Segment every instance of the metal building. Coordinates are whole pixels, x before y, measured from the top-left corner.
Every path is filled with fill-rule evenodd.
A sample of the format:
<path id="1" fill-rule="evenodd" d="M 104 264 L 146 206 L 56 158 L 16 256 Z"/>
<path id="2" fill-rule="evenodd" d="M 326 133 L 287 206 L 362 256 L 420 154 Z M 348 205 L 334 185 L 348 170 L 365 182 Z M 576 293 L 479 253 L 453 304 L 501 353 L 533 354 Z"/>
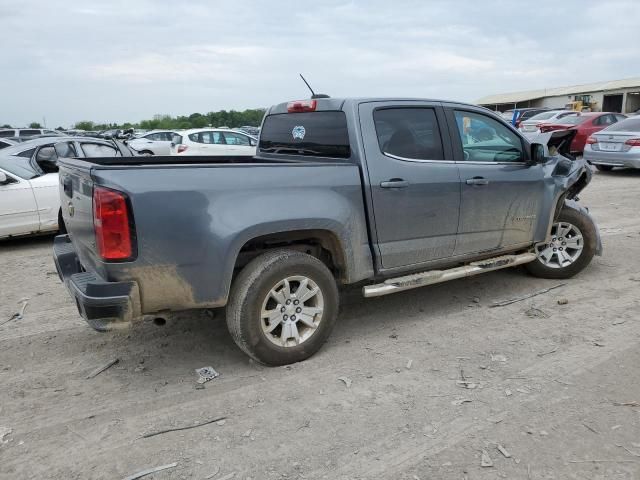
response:
<path id="1" fill-rule="evenodd" d="M 491 95 L 478 99 L 476 103 L 493 110 L 503 111 L 516 108 L 537 107 L 543 107 L 556 109 L 565 108 L 580 110 L 603 111 L 626 113 L 632 113 L 640 109 L 640 77 L 626 79 L 579 85 Z"/>

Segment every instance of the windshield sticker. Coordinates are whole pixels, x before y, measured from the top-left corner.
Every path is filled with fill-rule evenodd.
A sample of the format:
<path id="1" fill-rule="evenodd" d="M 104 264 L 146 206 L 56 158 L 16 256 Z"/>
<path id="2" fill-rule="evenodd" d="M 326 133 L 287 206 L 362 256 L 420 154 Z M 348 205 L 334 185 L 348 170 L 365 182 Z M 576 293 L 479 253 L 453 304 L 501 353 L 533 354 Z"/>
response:
<path id="1" fill-rule="evenodd" d="M 298 139 L 303 140 L 306 134 L 306 130 L 304 126 L 296 126 L 292 129 L 292 133 L 293 139 Z"/>

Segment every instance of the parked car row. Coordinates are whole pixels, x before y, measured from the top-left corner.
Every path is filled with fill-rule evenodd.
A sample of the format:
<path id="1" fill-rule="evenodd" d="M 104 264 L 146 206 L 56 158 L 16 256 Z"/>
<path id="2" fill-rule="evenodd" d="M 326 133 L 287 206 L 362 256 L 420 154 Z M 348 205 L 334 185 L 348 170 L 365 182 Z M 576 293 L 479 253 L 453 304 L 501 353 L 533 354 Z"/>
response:
<path id="1" fill-rule="evenodd" d="M 615 167 L 640 168 L 640 116 L 634 116 L 616 123 L 589 136 L 586 140 L 584 151 L 584 159 L 601 171 L 610 171 Z"/>
<path id="2" fill-rule="evenodd" d="M 58 158 L 86 158 L 132 156 L 133 154 L 124 144 L 96 138 L 52 136 L 34 139 L 8 146 L 0 151 L 0 238 L 42 233 L 65 230 L 60 210 L 58 168 Z"/>

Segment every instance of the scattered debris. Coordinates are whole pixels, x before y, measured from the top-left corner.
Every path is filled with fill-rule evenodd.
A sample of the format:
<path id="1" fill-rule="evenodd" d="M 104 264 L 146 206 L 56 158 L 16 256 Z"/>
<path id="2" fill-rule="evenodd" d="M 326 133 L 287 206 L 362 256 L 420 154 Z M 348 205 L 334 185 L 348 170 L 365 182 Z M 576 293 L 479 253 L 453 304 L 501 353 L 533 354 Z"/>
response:
<path id="1" fill-rule="evenodd" d="M 12 433 L 12 429 L 7 427 L 0 427 L 0 443 L 4 444 L 8 443 L 8 440 L 6 440 L 3 438 L 11 433 Z"/>
<path id="2" fill-rule="evenodd" d="M 219 478 L 218 480 L 229 480 L 233 479 L 236 475 L 237 472 L 234 471 L 224 476 Z"/>
<path id="3" fill-rule="evenodd" d="M 543 430 L 542 430 L 538 433 L 542 436 L 547 436 L 550 434 L 547 431 Z"/>
<path id="4" fill-rule="evenodd" d="M 523 388 L 519 388 L 515 390 L 518 392 L 524 394 L 529 394 L 530 392 L 526 389 Z"/>
<path id="5" fill-rule="evenodd" d="M 214 368 L 210 366 L 199 368 L 195 370 L 199 377 L 197 381 L 198 384 L 203 384 L 218 377 L 220 375 Z"/>
<path id="6" fill-rule="evenodd" d="M 164 470 L 176 467 L 179 464 L 177 462 L 157 467 L 144 470 L 129 476 L 123 480 L 135 480 L 143 477 L 150 474 L 158 472 Z"/>
<path id="7" fill-rule="evenodd" d="M 560 380 L 560 379 L 557 378 L 552 380 L 554 381 L 561 384 L 569 386 L 573 386 L 574 384 Z"/>
<path id="8" fill-rule="evenodd" d="M 346 386 L 348 388 L 350 388 L 352 383 L 352 381 L 350 378 L 343 376 L 342 377 L 338 377 L 338 380 L 342 381 Z"/>
<path id="9" fill-rule="evenodd" d="M 567 298 L 561 298 L 557 300 L 557 304 L 560 305 L 565 305 L 569 303 L 569 302 Z"/>
<path id="10" fill-rule="evenodd" d="M 548 318 L 551 316 L 550 315 L 542 310 L 535 307 L 532 307 L 525 311 L 525 313 L 528 317 L 535 318 Z"/>
<path id="11" fill-rule="evenodd" d="M 626 320 L 617 320 L 613 322 L 612 321 L 612 325 L 620 325 L 626 323 Z"/>
<path id="12" fill-rule="evenodd" d="M 585 423 L 581 424 L 586 428 L 592 432 L 596 434 L 600 434 L 599 433 L 597 430 L 590 426 Z"/>
<path id="13" fill-rule="evenodd" d="M 405 367 L 408 371 L 409 370 L 412 368 L 413 360 L 409 359 Z"/>
<path id="14" fill-rule="evenodd" d="M 252 433 L 252 429 L 248 429 L 248 430 L 244 432 L 241 436 L 245 438 L 249 438 L 250 437 Z"/>
<path id="15" fill-rule="evenodd" d="M 619 406 L 640 407 L 640 402 L 635 401 L 632 401 L 628 402 L 614 402 L 613 405 L 618 406 Z"/>
<path id="16" fill-rule="evenodd" d="M 507 358 L 505 355 L 501 354 L 491 354 L 490 357 L 492 362 L 507 362 Z"/>
<path id="17" fill-rule="evenodd" d="M 143 434 L 140 438 L 148 438 L 166 433 L 185 430 L 199 427 L 213 423 L 216 423 L 226 419 L 226 417 L 219 417 L 214 419 L 210 420 L 197 424 L 183 427 L 179 427 L 166 429 L 160 431 Z"/>
<path id="18" fill-rule="evenodd" d="M 463 399 L 453 400 L 451 403 L 452 405 L 457 406 L 461 405 L 465 403 L 470 403 L 473 401 L 470 399 L 465 399 L 467 398 Z"/>
<path id="19" fill-rule="evenodd" d="M 511 390 L 509 389 L 505 389 L 505 395 L 507 396 L 511 396 L 513 394 Z"/>
<path id="20" fill-rule="evenodd" d="M 481 461 L 481 466 L 484 467 L 493 467 L 493 463 L 487 451 L 486 450 L 482 450 Z"/>
<path id="21" fill-rule="evenodd" d="M 119 362 L 119 358 L 114 358 L 102 366 L 99 367 L 94 370 L 89 374 L 86 377 L 86 379 L 90 379 L 95 377 Z"/>
<path id="22" fill-rule="evenodd" d="M 310 428 L 310 424 L 311 420 L 309 419 L 305 419 L 303 423 L 300 427 L 297 428 L 297 432 L 298 431 L 305 428 Z"/>
<path id="23" fill-rule="evenodd" d="M 613 426 L 612 425 L 611 430 L 616 430 L 622 427 L 622 425 L 618 424 Z"/>
<path id="24" fill-rule="evenodd" d="M 217 424 L 215 425 L 221 426 L 225 425 L 226 421 L 224 418 L 215 422 Z"/>
<path id="25" fill-rule="evenodd" d="M 639 461 L 633 460 L 627 460 L 605 459 L 594 459 L 592 460 L 570 460 L 569 463 L 575 463 L 573 464 L 582 463 L 636 463 Z"/>
<path id="26" fill-rule="evenodd" d="M 461 380 L 456 381 L 456 384 L 467 389 L 474 389 L 478 386 L 476 383 L 468 381 L 464 374 L 464 372 L 462 368 L 460 370 L 460 374 Z"/>
<path id="27" fill-rule="evenodd" d="M 542 357 L 556 352 L 558 349 L 557 345 L 556 347 L 555 347 L 551 350 L 546 352 L 538 353 L 537 355 L 538 357 Z"/>
<path id="28" fill-rule="evenodd" d="M 1 323 L 0 322 L 0 326 L 5 324 L 13 320 L 21 320 L 23 317 L 29 298 L 24 298 L 26 299 L 22 299 L 17 303 L 22 304 L 20 309 L 19 312 L 14 313 L 10 318 Z"/>
<path id="29" fill-rule="evenodd" d="M 480 302 L 480 298 L 476 296 L 477 297 L 473 297 L 472 302 L 473 300 L 473 303 L 479 304 Z"/>
<path id="30" fill-rule="evenodd" d="M 502 446 L 503 445 L 497 444 L 496 449 L 506 458 L 511 458 L 511 454 Z"/>
<path id="31" fill-rule="evenodd" d="M 566 283 L 562 283 L 551 287 L 518 297 L 508 300 L 500 302 L 496 302 L 490 305 L 491 308 L 500 307 L 508 305 L 534 297 L 539 295 L 544 294 L 552 290 L 562 287 L 566 285 Z"/>
<path id="32" fill-rule="evenodd" d="M 205 479 L 208 480 L 209 480 L 217 475 L 220 471 L 220 466 L 216 466 L 213 472 L 206 476 Z"/>
<path id="33" fill-rule="evenodd" d="M 634 452 L 629 449 L 626 447 L 620 444 L 616 444 L 616 446 L 622 448 L 630 454 L 637 457 L 640 457 L 640 453 Z"/>
<path id="34" fill-rule="evenodd" d="M 605 344 L 599 341 L 594 341 L 593 344 L 594 346 L 601 347 L 605 347 Z"/>
<path id="35" fill-rule="evenodd" d="M 398 337 L 398 335 L 396 334 L 393 334 L 389 335 L 389 338 L 393 339 L 397 339 Z"/>

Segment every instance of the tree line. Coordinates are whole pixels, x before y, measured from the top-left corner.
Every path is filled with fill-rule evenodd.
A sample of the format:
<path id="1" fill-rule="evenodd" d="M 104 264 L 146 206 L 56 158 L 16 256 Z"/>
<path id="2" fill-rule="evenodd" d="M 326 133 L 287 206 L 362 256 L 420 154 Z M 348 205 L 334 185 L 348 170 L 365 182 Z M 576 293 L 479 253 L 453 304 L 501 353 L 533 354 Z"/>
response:
<path id="1" fill-rule="evenodd" d="M 136 128 L 148 130 L 163 129 L 182 129 L 225 126 L 231 128 L 236 128 L 242 126 L 260 126 L 266 109 L 248 109 L 243 111 L 225 110 L 203 114 L 199 113 L 194 113 L 188 116 L 155 115 L 153 119 L 143 120 L 137 123 L 126 122 L 122 124 L 112 123 L 99 123 L 91 121 L 81 121 L 74 124 L 75 129 L 91 131 L 96 131 L 121 128 L 120 129 Z M 37 122 L 33 122 L 28 126 L 32 128 L 44 128 Z M 7 124 L 2 128 L 13 128 Z M 64 130 L 61 126 L 55 130 Z"/>

